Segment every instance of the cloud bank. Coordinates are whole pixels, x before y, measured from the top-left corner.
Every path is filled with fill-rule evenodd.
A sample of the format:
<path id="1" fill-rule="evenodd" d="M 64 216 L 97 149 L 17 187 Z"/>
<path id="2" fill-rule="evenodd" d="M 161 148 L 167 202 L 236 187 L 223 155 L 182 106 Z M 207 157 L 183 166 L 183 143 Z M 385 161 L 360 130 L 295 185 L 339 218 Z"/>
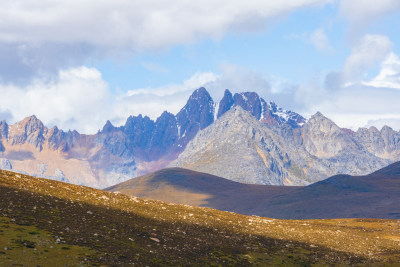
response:
<path id="1" fill-rule="evenodd" d="M 51 1 L 41 0 L 33 1 L 15 0 L 15 1 L 0 1 L 0 55 L 4 55 L 0 63 L 0 81 L 27 83 L 30 78 L 45 74 L 56 76 L 59 68 L 68 68 L 85 64 L 88 59 L 122 55 L 126 53 L 137 53 L 164 50 L 176 45 L 192 43 L 207 38 L 219 39 L 228 34 L 248 32 L 253 32 L 265 28 L 269 20 L 300 8 L 324 4 L 331 1 L 322 0 L 256 1 L 223 0 L 219 1 L 206 0 L 200 1 L 117 0 L 113 1 L 99 0 L 89 0 L 73 1 L 61 0 Z M 155 67 L 147 64 L 151 68 Z"/>
<path id="2" fill-rule="evenodd" d="M 322 5 L 333 2 L 326 0 L 256 1 L 223 0 L 219 1 L 169 1 L 145 0 L 131 1 L 124 0 L 108 1 L 102 0 L 60 1 L 27 1 L 0 1 L 0 93 L 5 100 L 0 107 L 0 118 L 13 122 L 35 113 L 48 126 L 57 125 L 63 129 L 76 129 L 83 133 L 95 133 L 110 118 L 115 125 L 121 125 L 129 115 L 145 114 L 154 119 L 165 110 L 177 113 L 194 89 L 204 85 L 216 100 L 220 99 L 226 88 L 234 92 L 256 91 L 265 99 L 308 116 L 319 110 L 341 126 L 355 129 L 367 125 L 388 123 L 394 127 L 400 124 L 400 106 L 395 100 L 400 98 L 400 59 L 393 51 L 393 43 L 384 35 L 363 33 L 372 22 L 380 18 L 400 11 L 400 2 L 396 0 L 343 0 L 339 2 L 340 15 L 349 22 L 351 33 L 357 33 L 351 43 L 351 53 L 343 63 L 342 69 L 328 73 L 323 84 L 318 81 L 312 81 L 308 84 L 288 84 L 284 79 L 253 71 L 228 63 L 222 63 L 218 73 L 206 72 L 195 73 L 182 82 L 155 88 L 134 88 L 126 92 L 116 92 L 103 79 L 101 73 L 95 68 L 85 67 L 87 60 L 130 53 L 134 54 L 146 51 L 162 51 L 177 45 L 193 43 L 207 38 L 220 39 L 227 35 L 254 32 L 267 27 L 271 21 L 299 8 Z M 321 51 L 333 51 L 323 28 L 319 28 L 305 36 L 308 42 Z M 153 62 L 142 62 L 142 68 L 165 74 L 170 71 L 166 68 Z M 367 71 L 380 66 L 378 74 L 372 78 L 366 78 Z"/>
<path id="3" fill-rule="evenodd" d="M 363 32 L 375 21 L 383 17 L 394 14 L 400 12 L 400 1 L 396 0 L 378 0 L 380 1 L 372 0 L 340 0 L 339 12 L 341 16 L 350 22 L 350 28 L 351 34 L 356 34 L 357 38 L 359 34 Z"/>

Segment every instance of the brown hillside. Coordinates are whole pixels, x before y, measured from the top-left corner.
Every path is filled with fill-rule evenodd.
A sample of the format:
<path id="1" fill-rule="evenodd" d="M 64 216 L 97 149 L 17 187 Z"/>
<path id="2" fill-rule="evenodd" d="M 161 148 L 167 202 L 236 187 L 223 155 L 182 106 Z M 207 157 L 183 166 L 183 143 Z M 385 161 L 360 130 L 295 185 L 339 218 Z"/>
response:
<path id="1" fill-rule="evenodd" d="M 252 265 L 295 266 L 356 265 L 360 266 L 400 264 L 400 222 L 396 220 L 372 220 L 366 219 L 289 221 L 247 216 L 205 208 L 199 208 L 156 201 L 147 200 L 49 180 L 36 178 L 0 170 L 0 265 L 36 265 L 57 258 L 60 265 L 123 265 L 132 264 L 154 266 L 178 265 L 209 266 L 224 265 L 247 266 Z M 62 253 L 67 250 L 72 253 Z"/>
<path id="2" fill-rule="evenodd" d="M 292 191 L 300 187 L 292 187 L 246 184 L 240 183 L 209 174 L 203 173 L 181 168 L 168 168 L 150 174 L 135 178 L 114 186 L 105 189 L 106 191 L 117 192 L 133 196 L 181 204 L 185 204 L 203 207 L 207 207 L 239 213 L 251 215 L 251 210 L 259 203 L 266 201 L 275 196 Z"/>

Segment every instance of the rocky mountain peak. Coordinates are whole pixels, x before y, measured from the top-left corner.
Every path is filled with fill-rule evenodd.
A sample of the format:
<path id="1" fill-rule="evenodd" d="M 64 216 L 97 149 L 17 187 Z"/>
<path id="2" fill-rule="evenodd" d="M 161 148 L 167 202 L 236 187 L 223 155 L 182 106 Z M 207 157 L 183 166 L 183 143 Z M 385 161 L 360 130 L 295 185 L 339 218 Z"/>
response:
<path id="1" fill-rule="evenodd" d="M 25 132 L 27 136 L 38 131 L 41 132 L 45 129 L 44 124 L 34 115 L 33 115 L 26 118 L 19 123 L 20 126 L 25 128 Z"/>
<path id="2" fill-rule="evenodd" d="M 12 145 L 17 144 L 22 144 L 26 142 L 32 144 L 41 151 L 44 138 L 43 133 L 48 130 L 41 121 L 34 115 L 33 116 L 28 117 L 21 121 L 9 127 L 9 138 Z"/>
<path id="3" fill-rule="evenodd" d="M 338 126 L 331 120 L 326 117 L 319 112 L 311 117 L 301 130 L 303 140 L 303 144 L 309 153 L 320 158 L 350 157 L 350 153 L 354 157 L 358 152 L 359 157 L 364 156 L 373 162 L 380 164 L 385 161 L 381 160 L 370 154 L 354 139 L 354 134 L 350 134 Z"/>
<path id="4" fill-rule="evenodd" d="M 380 132 L 377 128 L 378 127 L 372 126 L 370 128 L 369 126 L 369 130 L 368 128 L 369 132 L 371 132 L 377 134 L 381 133 Z"/>
<path id="5" fill-rule="evenodd" d="M 245 110 L 249 111 L 255 118 L 259 120 L 261 117 L 262 110 L 262 106 L 261 99 L 257 93 L 253 92 L 246 92 L 242 93 L 237 93 L 233 96 L 235 104 L 235 105 L 240 106 Z"/>
<path id="6" fill-rule="evenodd" d="M 110 132 L 116 129 L 108 119 L 106 123 L 103 127 L 102 132 Z"/>
<path id="7" fill-rule="evenodd" d="M 231 108 L 234 104 L 234 101 L 232 93 L 227 89 L 226 89 L 223 97 L 219 103 L 217 117 L 218 118 L 226 112 L 231 109 Z"/>
<path id="8" fill-rule="evenodd" d="M 168 153 L 168 152 L 174 145 L 178 139 L 178 130 L 176 118 L 174 115 L 166 111 L 164 111 L 161 115 L 156 121 L 155 125 L 155 129 L 152 136 L 150 146 L 151 150 L 150 152 L 152 157 L 158 158 Z"/>
<path id="9" fill-rule="evenodd" d="M 263 108 L 262 117 L 261 121 L 262 121 L 268 124 L 286 124 L 292 127 L 293 128 L 297 128 L 301 127 L 306 123 L 306 119 L 299 114 L 295 112 L 288 110 L 286 110 L 278 106 L 276 103 L 272 102 L 267 103 L 262 99 L 261 98 Z"/>
<path id="10" fill-rule="evenodd" d="M 141 113 L 139 116 L 129 116 L 123 128 L 124 133 L 128 136 L 129 140 L 129 144 L 134 147 L 138 147 L 142 149 L 146 149 L 149 145 L 151 138 L 152 133 L 155 127 L 155 122 L 147 116 L 142 117 Z"/>
<path id="11" fill-rule="evenodd" d="M 383 126 L 380 132 L 383 134 L 390 134 L 394 132 L 395 132 L 392 128 L 386 125 L 384 126 Z"/>
<path id="12" fill-rule="evenodd" d="M 334 131 L 340 131 L 341 129 L 331 120 L 324 116 L 321 112 L 317 112 L 316 114 L 312 115 L 310 119 L 308 121 L 305 126 L 307 126 L 310 130 L 311 128 L 314 133 L 320 132 L 327 133 Z"/>
<path id="13" fill-rule="evenodd" d="M 203 87 L 196 89 L 189 98 L 188 102 L 196 100 L 201 102 L 205 100 L 209 100 L 211 97 L 208 91 Z"/>
<path id="14" fill-rule="evenodd" d="M 327 118 L 319 111 L 318 111 L 313 115 L 312 116 L 312 117 L 319 118 Z"/>
<path id="15" fill-rule="evenodd" d="M 268 103 L 255 92 L 251 92 L 237 93 L 233 96 L 229 90 L 226 90 L 223 97 L 218 106 L 217 118 L 221 117 L 224 113 L 231 109 L 234 106 L 239 106 L 252 114 L 252 116 L 266 124 L 273 124 L 275 125 L 286 124 L 294 128 L 298 128 L 303 126 L 306 121 L 306 119 L 300 115 L 292 111 L 283 109 L 275 104 L 273 101 Z"/>
<path id="16" fill-rule="evenodd" d="M 238 182 L 251 183 L 283 185 L 284 179 L 288 177 L 288 169 L 291 163 L 286 153 L 290 153 L 288 147 L 278 147 L 278 144 L 286 144 L 282 137 L 277 134 L 263 123 L 258 120 L 249 112 L 238 105 L 233 107 L 218 119 L 215 123 L 199 132 L 194 139 L 190 141 L 183 153 L 171 165 L 209 173 L 216 175 L 222 175 L 227 178 Z"/>
<path id="17" fill-rule="evenodd" d="M 160 122 L 171 120 L 175 120 L 175 116 L 171 113 L 167 111 L 164 111 L 156 121 L 156 125 L 162 123 Z"/>
<path id="18" fill-rule="evenodd" d="M 209 125 L 214 122 L 214 102 L 210 95 L 205 88 L 202 87 L 194 91 L 192 95 L 189 98 L 186 104 L 180 111 L 176 116 L 178 125 L 178 129 L 179 137 L 183 140 L 183 144 L 186 145 L 186 143 L 194 137 L 198 130 L 203 129 Z"/>

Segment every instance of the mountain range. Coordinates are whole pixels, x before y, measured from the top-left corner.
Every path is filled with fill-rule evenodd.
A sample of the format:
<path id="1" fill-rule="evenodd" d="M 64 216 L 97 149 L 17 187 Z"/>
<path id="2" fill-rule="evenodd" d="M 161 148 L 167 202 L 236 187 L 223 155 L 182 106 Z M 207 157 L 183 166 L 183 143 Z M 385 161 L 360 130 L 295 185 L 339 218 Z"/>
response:
<path id="1" fill-rule="evenodd" d="M 367 174 L 400 159 L 400 133 L 386 126 L 379 131 L 375 127 L 359 129 L 355 132 L 339 127 L 321 114 L 317 113 L 308 120 L 296 113 L 279 107 L 274 102 L 267 102 L 256 93 L 250 92 L 232 94 L 229 90 L 225 91 L 224 96 L 219 102 L 215 102 L 205 88 L 198 88 L 189 98 L 185 106 L 175 115 L 165 111 L 155 121 L 146 116 L 129 116 L 123 126 L 115 127 L 109 120 L 98 133 L 90 135 L 81 134 L 76 131 L 63 131 L 55 126 L 49 129 L 36 117 L 32 116 L 12 125 L 8 125 L 5 121 L 0 122 L 0 168 L 13 170 L 33 175 L 79 184 L 103 188 L 122 182 L 131 178 L 170 166 L 176 166 L 206 172 L 240 182 L 249 183 L 279 185 L 305 185 L 319 181 L 339 173 L 355 175 Z"/>

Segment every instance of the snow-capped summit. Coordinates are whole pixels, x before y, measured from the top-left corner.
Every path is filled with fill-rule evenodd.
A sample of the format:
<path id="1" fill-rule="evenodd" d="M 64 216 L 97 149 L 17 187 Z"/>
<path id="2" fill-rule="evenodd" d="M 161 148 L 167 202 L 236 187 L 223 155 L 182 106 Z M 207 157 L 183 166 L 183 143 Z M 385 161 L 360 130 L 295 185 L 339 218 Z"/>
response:
<path id="1" fill-rule="evenodd" d="M 224 96 L 218 105 L 219 109 L 217 115 L 218 118 L 233 107 L 238 106 L 251 113 L 257 119 L 268 124 L 287 124 L 294 128 L 302 127 L 306 121 L 306 119 L 300 115 L 296 113 L 282 108 L 278 106 L 273 102 L 267 102 L 256 93 L 252 92 L 236 93 L 234 96 L 229 90 L 225 90 Z"/>

